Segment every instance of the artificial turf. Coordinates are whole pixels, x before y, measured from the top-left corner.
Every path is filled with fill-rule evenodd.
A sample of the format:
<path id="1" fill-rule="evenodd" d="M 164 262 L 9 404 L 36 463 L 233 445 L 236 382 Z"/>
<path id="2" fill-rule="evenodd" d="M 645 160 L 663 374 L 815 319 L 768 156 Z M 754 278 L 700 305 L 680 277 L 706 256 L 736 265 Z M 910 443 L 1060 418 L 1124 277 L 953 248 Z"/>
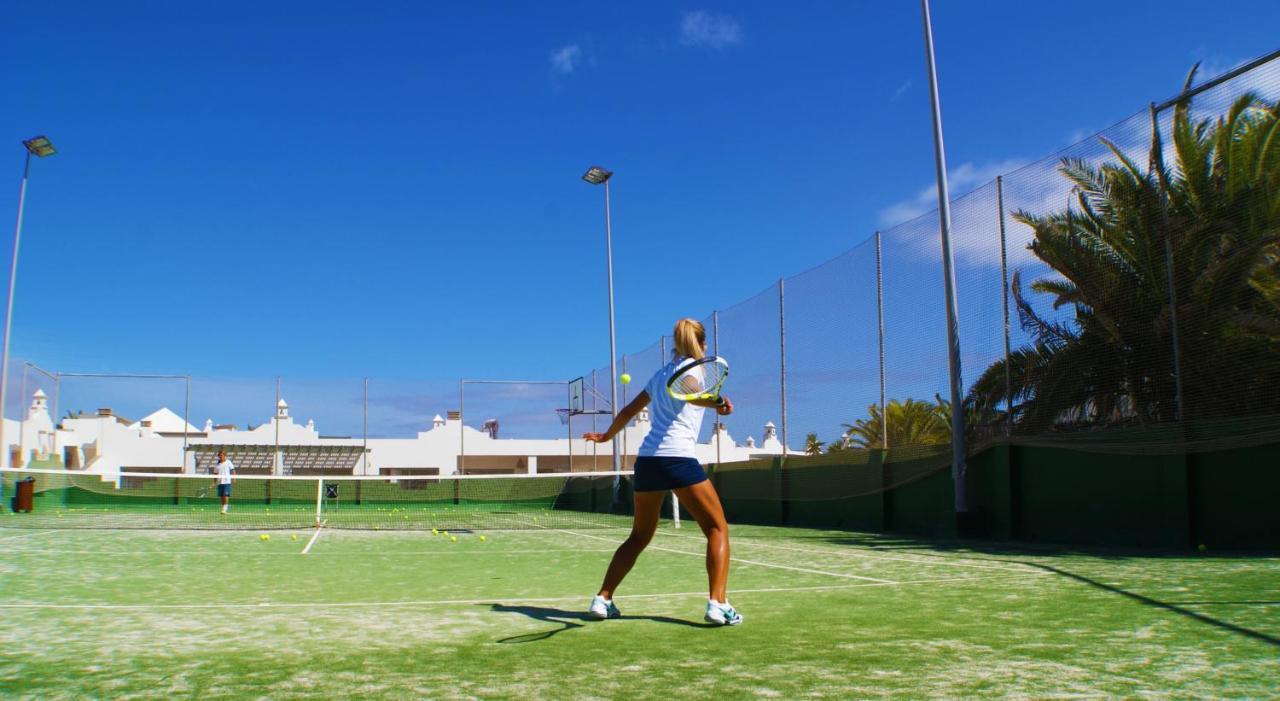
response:
<path id="1" fill-rule="evenodd" d="M 229 531 L 0 529 L 0 697 L 37 698 L 101 697 L 554 699 L 831 698 L 894 696 L 1085 696 L 1268 697 L 1280 690 L 1280 558 L 1264 556 L 1169 555 L 1051 550 L 977 543 L 921 541 L 845 532 L 734 526 L 731 599 L 747 620 L 737 628 L 714 628 L 702 623 L 705 589 L 699 533 L 666 524 L 617 595 L 623 619 L 593 622 L 582 614 L 624 529 L 543 527 L 444 534 L 323 529 L 306 556 L 301 553 L 316 531 Z"/>

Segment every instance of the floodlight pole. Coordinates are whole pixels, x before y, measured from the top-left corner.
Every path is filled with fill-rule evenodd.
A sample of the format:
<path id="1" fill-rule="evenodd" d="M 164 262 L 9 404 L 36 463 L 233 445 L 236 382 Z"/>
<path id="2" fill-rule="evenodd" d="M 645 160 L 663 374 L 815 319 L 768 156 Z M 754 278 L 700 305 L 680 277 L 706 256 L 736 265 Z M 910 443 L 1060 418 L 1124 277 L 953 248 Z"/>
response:
<path id="1" fill-rule="evenodd" d="M 56 153 L 46 137 L 39 136 L 23 142 L 26 151 L 23 175 L 21 180 L 19 201 L 15 228 L 3 342 L 2 360 L 0 358 L 0 453 L 0 467 L 9 467 L 11 463 L 11 455 L 4 434 L 5 403 L 7 396 L 8 366 L 12 319 L 20 239 L 29 171 L 32 155 L 43 157 Z"/>
<path id="2" fill-rule="evenodd" d="M 606 256 L 608 299 L 610 359 L 611 414 L 615 420 L 619 412 L 617 391 L 618 377 L 616 362 L 616 354 L 612 260 L 611 227 L 611 206 L 609 181 L 614 172 L 595 166 L 587 171 L 582 178 L 587 182 L 594 185 L 603 184 L 605 193 L 605 212 Z M 618 439 L 611 440 L 613 460 L 613 472 L 621 471 L 621 460 Z"/>
<path id="3" fill-rule="evenodd" d="M 610 192 L 608 179 L 604 182 L 605 194 L 605 216 L 609 326 L 610 356 L 610 371 L 611 405 L 612 415 L 615 420 L 619 412 L 617 396 L 616 346 L 615 335 L 614 298 L 612 264 Z M 612 443 L 612 451 L 613 471 L 618 472 L 621 468 L 619 443 L 615 439 Z"/>
<path id="4" fill-rule="evenodd" d="M 929 82 L 939 210 L 939 220 L 945 295 L 951 404 L 952 458 L 952 474 L 954 486 L 954 505 L 957 515 L 967 513 L 965 425 L 963 406 L 963 396 L 954 264 L 951 241 L 951 219 L 938 85 L 937 80 L 929 0 L 921 0 L 927 73 Z"/>

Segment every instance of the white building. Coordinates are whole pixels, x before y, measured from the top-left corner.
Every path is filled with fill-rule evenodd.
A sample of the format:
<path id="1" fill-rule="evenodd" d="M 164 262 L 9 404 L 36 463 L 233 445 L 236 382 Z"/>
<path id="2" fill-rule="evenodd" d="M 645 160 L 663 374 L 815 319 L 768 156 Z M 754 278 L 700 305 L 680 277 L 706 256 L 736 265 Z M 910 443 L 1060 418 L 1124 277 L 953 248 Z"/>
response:
<path id="1" fill-rule="evenodd" d="M 198 429 L 164 406 L 136 422 L 123 419 L 102 408 L 96 414 L 67 418 L 55 429 L 48 412 L 47 396 L 38 390 L 23 421 L 6 420 L 5 434 L 20 453 L 15 465 L 60 465 L 109 476 L 121 472 L 203 472 L 209 467 L 218 448 L 227 450 L 244 474 L 363 474 L 376 475 L 581 472 L 611 470 L 612 445 L 591 443 L 578 438 L 536 439 L 493 438 L 488 431 L 463 425 L 456 411 L 434 416 L 430 425 L 411 438 L 371 439 L 321 437 L 312 421 L 298 425 L 290 415 L 288 404 L 281 398 L 272 419 L 251 429 L 215 425 L 211 419 Z M 771 421 L 763 427 L 763 443 L 757 447 L 752 437 L 739 445 L 722 423 L 712 433 L 708 442 L 697 445 L 698 459 L 705 464 L 741 461 L 784 453 Z M 647 409 L 618 438 L 627 469 L 651 425 Z"/>

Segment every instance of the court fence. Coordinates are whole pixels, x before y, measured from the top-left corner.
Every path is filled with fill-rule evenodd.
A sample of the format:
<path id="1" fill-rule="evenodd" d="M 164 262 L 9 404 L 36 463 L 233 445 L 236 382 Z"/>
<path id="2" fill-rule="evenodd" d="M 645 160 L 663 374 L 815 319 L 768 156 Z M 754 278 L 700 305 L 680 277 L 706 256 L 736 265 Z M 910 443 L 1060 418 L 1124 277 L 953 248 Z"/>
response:
<path id="1" fill-rule="evenodd" d="M 1194 71 L 1176 97 L 1146 106 L 1129 117 L 1055 154 L 1011 168 L 951 202 L 964 405 L 966 459 L 996 444 L 1030 439 L 1069 449 L 1096 441 L 1099 433 L 1135 428 L 1161 449 L 1214 439 L 1241 448 L 1276 440 L 1274 434 L 1250 429 L 1280 413 L 1280 142 L 1280 55 L 1278 51 L 1208 79 Z M 951 407 L 938 213 L 921 206 L 915 218 L 872 233 L 852 249 L 704 318 L 709 349 L 729 361 L 735 411 L 716 438 L 741 442 L 775 424 L 787 457 L 949 444 Z M 671 338 L 662 335 L 648 348 L 621 356 L 620 369 L 643 381 L 671 356 Z M 709 421 L 700 440 L 713 440 Z"/>

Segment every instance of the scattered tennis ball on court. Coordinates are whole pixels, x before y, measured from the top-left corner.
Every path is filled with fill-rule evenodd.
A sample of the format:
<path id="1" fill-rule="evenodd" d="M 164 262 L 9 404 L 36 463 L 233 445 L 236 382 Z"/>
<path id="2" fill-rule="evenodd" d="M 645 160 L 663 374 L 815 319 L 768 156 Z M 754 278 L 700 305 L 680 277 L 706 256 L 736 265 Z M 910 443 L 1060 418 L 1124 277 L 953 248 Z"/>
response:
<path id="1" fill-rule="evenodd" d="M 261 534 L 260 536 L 260 540 L 264 541 L 268 541 L 270 537 L 268 534 Z"/>
<path id="2" fill-rule="evenodd" d="M 433 536 L 437 536 L 439 533 L 437 529 L 432 527 L 431 532 Z"/>
<path id="3" fill-rule="evenodd" d="M 480 542 L 485 542 L 486 540 L 486 536 L 484 535 L 480 535 L 479 538 Z"/>
<path id="4" fill-rule="evenodd" d="M 299 539 L 299 537 L 297 534 L 293 534 L 291 537 L 291 539 L 295 541 Z"/>
<path id="5" fill-rule="evenodd" d="M 619 378 L 622 384 L 629 384 L 631 381 L 631 376 L 627 373 L 623 373 Z"/>
<path id="6" fill-rule="evenodd" d="M 450 541 L 453 542 L 457 542 L 457 537 L 455 536 L 450 536 Z"/>

